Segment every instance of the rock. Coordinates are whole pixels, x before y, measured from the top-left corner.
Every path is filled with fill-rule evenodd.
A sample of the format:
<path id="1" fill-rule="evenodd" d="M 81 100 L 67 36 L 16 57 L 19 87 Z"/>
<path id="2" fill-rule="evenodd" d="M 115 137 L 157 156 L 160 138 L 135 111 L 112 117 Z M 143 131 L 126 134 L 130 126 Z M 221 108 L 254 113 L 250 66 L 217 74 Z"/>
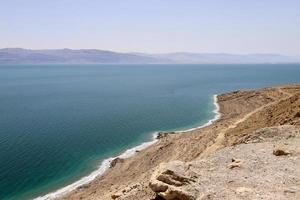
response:
<path id="1" fill-rule="evenodd" d="M 161 197 L 162 196 L 157 195 L 156 195 L 154 199 L 150 199 L 153 200 L 166 200 Z"/>
<path id="2" fill-rule="evenodd" d="M 277 146 L 273 149 L 273 153 L 275 156 L 279 156 L 288 155 L 291 153 L 285 149 L 283 145 L 279 145 Z"/>
<path id="3" fill-rule="evenodd" d="M 175 134 L 175 132 L 159 132 L 156 137 L 156 139 L 161 139 L 167 137 L 167 135 L 171 134 Z"/>
<path id="4" fill-rule="evenodd" d="M 235 167 L 240 167 L 242 164 L 243 160 L 234 158 L 232 158 L 232 164 L 231 162 L 228 166 L 229 169 L 237 168 Z"/>
<path id="5" fill-rule="evenodd" d="M 86 189 L 90 187 L 90 185 L 89 184 L 85 184 L 80 186 L 79 185 L 78 189 Z"/>
<path id="6" fill-rule="evenodd" d="M 117 193 L 112 195 L 111 196 L 112 199 L 116 199 L 122 196 L 122 194 Z"/>
<path id="7" fill-rule="evenodd" d="M 300 112 L 297 112 L 294 117 L 296 118 L 300 118 Z"/>
<path id="8" fill-rule="evenodd" d="M 121 163 L 124 162 L 124 159 L 118 157 L 114 159 L 113 159 L 110 164 L 110 168 L 111 168 L 115 167 L 117 163 Z"/>
<path id="9" fill-rule="evenodd" d="M 164 192 L 168 189 L 168 185 L 165 184 L 155 180 L 151 180 L 149 184 L 150 188 L 155 192 L 157 193 Z"/>
<path id="10" fill-rule="evenodd" d="M 231 169 L 236 168 L 241 166 L 241 163 L 232 163 L 228 165 L 228 168 Z"/>
<path id="11" fill-rule="evenodd" d="M 295 135 L 293 134 L 291 134 L 287 136 L 286 139 L 295 138 Z"/>
<path id="12" fill-rule="evenodd" d="M 160 164 L 154 173 L 153 173 L 149 183 L 150 188 L 159 196 L 167 200 L 196 200 L 199 192 L 195 189 L 194 182 L 192 178 L 188 172 L 188 165 L 180 161 L 172 161 L 172 162 Z"/>
<path id="13" fill-rule="evenodd" d="M 232 162 L 238 163 L 242 163 L 243 160 L 242 159 L 232 158 Z"/>
<path id="14" fill-rule="evenodd" d="M 292 189 L 285 189 L 284 192 L 286 194 L 295 194 L 296 192 L 296 190 Z"/>
<path id="15" fill-rule="evenodd" d="M 170 187 L 165 193 L 161 193 L 160 196 L 162 196 L 164 199 L 169 200 L 196 200 L 196 196 L 195 195 L 188 192 L 184 190 L 178 189 L 180 188 Z"/>
<path id="16" fill-rule="evenodd" d="M 166 132 L 159 132 L 156 137 L 156 139 L 161 139 L 167 136 L 169 134 Z"/>

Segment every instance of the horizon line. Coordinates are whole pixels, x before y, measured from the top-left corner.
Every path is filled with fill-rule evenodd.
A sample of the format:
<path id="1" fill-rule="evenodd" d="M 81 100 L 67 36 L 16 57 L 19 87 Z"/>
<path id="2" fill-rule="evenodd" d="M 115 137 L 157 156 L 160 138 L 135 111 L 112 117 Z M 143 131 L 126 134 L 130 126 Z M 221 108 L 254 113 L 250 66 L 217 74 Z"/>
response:
<path id="1" fill-rule="evenodd" d="M 158 54 L 156 55 L 163 54 L 173 54 L 178 53 L 197 54 L 217 54 L 236 55 L 256 55 L 254 54 L 261 55 L 274 55 L 289 56 L 296 57 L 300 56 L 300 54 L 296 55 L 274 52 L 263 53 L 259 52 L 245 53 L 238 53 L 218 52 L 203 52 L 183 51 L 178 51 L 162 52 L 158 53 L 139 51 L 120 51 L 112 50 L 97 48 L 67 48 L 69 47 L 61 48 L 34 48 L 16 47 L 1 47 L 0 50 L 9 49 L 15 49 L 30 50 L 34 51 L 45 50 L 72 50 L 76 51 L 85 50 L 93 50 L 111 52 L 117 53 L 132 54 L 136 54 L 140 53 L 144 54 L 153 55 Z"/>

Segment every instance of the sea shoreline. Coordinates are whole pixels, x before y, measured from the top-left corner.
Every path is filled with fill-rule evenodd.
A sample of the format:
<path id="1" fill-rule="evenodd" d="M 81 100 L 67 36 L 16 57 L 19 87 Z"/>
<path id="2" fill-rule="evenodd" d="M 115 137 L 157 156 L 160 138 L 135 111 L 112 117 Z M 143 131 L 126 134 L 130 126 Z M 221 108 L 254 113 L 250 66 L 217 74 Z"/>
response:
<path id="1" fill-rule="evenodd" d="M 90 183 L 95 180 L 95 179 L 100 177 L 110 168 L 112 161 L 119 158 L 124 159 L 132 157 L 138 152 L 143 150 L 149 147 L 159 141 L 158 135 L 162 132 L 154 132 L 152 137 L 153 137 L 152 141 L 147 142 L 143 142 L 143 143 L 134 147 L 130 148 L 126 150 L 118 156 L 114 157 L 110 157 L 106 159 L 104 159 L 96 170 L 92 172 L 88 175 L 76 181 L 53 192 L 33 198 L 33 200 L 51 200 L 59 198 L 64 196 L 68 194 L 85 185 Z M 183 130 L 174 131 L 175 134 L 185 133 L 203 128 L 208 126 L 219 119 L 220 119 L 221 115 L 220 111 L 220 107 L 218 103 L 218 95 L 214 94 L 213 97 L 213 101 L 214 109 L 212 112 L 214 113 L 214 117 L 204 124 L 196 127 Z M 169 133 L 167 132 L 163 132 L 164 133 Z"/>
<path id="2" fill-rule="evenodd" d="M 110 199 L 120 200 L 155 199 L 159 196 L 168 199 L 196 199 L 200 196 L 211 197 L 215 199 L 224 199 L 224 195 L 230 199 L 241 199 L 240 193 L 235 193 L 237 185 L 229 183 L 235 175 L 228 177 L 227 173 L 240 171 L 230 167 L 236 159 L 236 155 L 226 153 L 221 155 L 223 164 L 210 164 L 205 161 L 213 157 L 224 149 L 233 150 L 238 144 L 247 144 L 251 141 L 256 142 L 263 136 L 271 137 L 266 140 L 273 139 L 279 132 L 273 136 L 264 134 L 266 130 L 280 130 L 288 127 L 289 132 L 300 127 L 300 100 L 299 96 L 300 85 L 282 85 L 267 88 L 248 90 L 236 90 L 231 92 L 220 94 L 217 97 L 221 115 L 216 115 L 214 123 L 210 121 L 206 123 L 207 127 L 191 129 L 183 134 L 173 134 L 177 132 L 161 132 L 158 136 L 159 140 L 149 147 L 126 159 L 115 159 L 108 171 L 90 183 L 58 198 L 64 200 L 93 199 L 105 200 Z M 210 181 L 216 166 L 225 171 L 220 174 L 225 177 L 221 180 L 225 180 L 221 185 L 214 189 L 216 181 Z M 173 175 L 165 175 L 174 172 L 178 178 L 183 177 L 196 181 L 186 182 L 175 186 L 173 181 L 182 180 L 177 178 L 173 179 Z M 261 185 L 267 185 L 270 179 L 263 175 L 259 169 L 255 173 L 261 180 Z M 253 200 L 256 196 L 257 177 L 251 184 L 253 193 L 249 193 Z M 279 193 L 274 196 L 287 195 L 282 192 L 282 181 L 275 179 Z M 244 167 L 244 162 L 240 163 L 243 169 L 256 164 L 251 158 Z M 272 148 L 266 151 L 272 162 L 276 163 L 276 159 L 272 156 Z M 261 195 L 273 196 L 265 189 L 260 190 Z M 250 179 L 245 179 L 244 173 L 240 178 L 245 186 Z M 246 153 L 242 152 L 237 160 L 249 159 L 243 157 Z M 272 175 L 278 171 L 271 169 L 267 172 Z M 203 179 L 203 174 L 207 175 L 207 179 Z M 219 189 L 233 187 L 227 190 Z M 270 146 L 274 147 L 274 142 Z"/>

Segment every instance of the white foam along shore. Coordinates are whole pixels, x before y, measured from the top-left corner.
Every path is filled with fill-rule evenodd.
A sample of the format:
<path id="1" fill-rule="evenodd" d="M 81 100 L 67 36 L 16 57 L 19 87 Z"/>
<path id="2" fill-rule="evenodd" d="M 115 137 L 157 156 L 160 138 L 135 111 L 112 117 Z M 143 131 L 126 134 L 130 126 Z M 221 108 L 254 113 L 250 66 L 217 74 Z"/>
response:
<path id="1" fill-rule="evenodd" d="M 94 171 L 90 174 L 73 183 L 46 195 L 37 197 L 38 198 L 34 198 L 34 200 L 52 200 L 58 198 L 67 194 L 77 189 L 78 188 L 91 182 L 96 178 L 104 174 L 106 170 L 108 170 L 112 161 L 117 158 L 121 158 L 123 159 L 128 158 L 134 156 L 137 152 L 142 150 L 145 149 L 158 141 L 157 136 L 159 132 L 155 132 L 153 135 L 153 140 L 148 142 L 145 142 L 139 145 L 127 150 L 120 155 L 116 157 L 111 157 L 107 159 L 103 160 L 98 169 Z M 192 128 L 187 130 L 177 131 L 174 133 L 183 133 L 199 129 L 210 125 L 221 117 L 221 115 L 219 111 L 219 105 L 217 99 L 217 95 L 213 95 L 215 109 L 214 110 L 215 115 L 213 119 L 210 120 L 206 123 L 205 124 L 198 127 Z"/>
<path id="2" fill-rule="evenodd" d="M 175 131 L 175 133 L 184 133 L 192 131 L 203 128 L 204 127 L 211 125 L 213 122 L 219 119 L 220 119 L 221 116 L 220 109 L 217 98 L 217 95 L 214 95 L 213 97 L 215 109 L 214 108 L 213 113 L 215 113 L 215 114 L 214 118 L 210 120 L 206 123 L 203 125 L 197 127 L 184 130 L 179 131 Z"/>

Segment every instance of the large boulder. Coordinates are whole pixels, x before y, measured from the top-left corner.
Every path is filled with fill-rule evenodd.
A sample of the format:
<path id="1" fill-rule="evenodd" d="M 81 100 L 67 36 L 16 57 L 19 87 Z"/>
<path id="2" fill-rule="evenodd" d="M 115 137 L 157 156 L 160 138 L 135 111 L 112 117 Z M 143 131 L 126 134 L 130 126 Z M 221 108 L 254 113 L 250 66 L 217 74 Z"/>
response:
<path id="1" fill-rule="evenodd" d="M 180 161 L 172 161 L 172 162 L 160 164 L 153 174 L 150 181 L 149 185 L 152 190 L 158 195 L 163 198 L 167 200 L 196 200 L 199 193 L 194 186 L 195 183 L 194 178 L 197 176 L 189 170 L 189 165 Z"/>

